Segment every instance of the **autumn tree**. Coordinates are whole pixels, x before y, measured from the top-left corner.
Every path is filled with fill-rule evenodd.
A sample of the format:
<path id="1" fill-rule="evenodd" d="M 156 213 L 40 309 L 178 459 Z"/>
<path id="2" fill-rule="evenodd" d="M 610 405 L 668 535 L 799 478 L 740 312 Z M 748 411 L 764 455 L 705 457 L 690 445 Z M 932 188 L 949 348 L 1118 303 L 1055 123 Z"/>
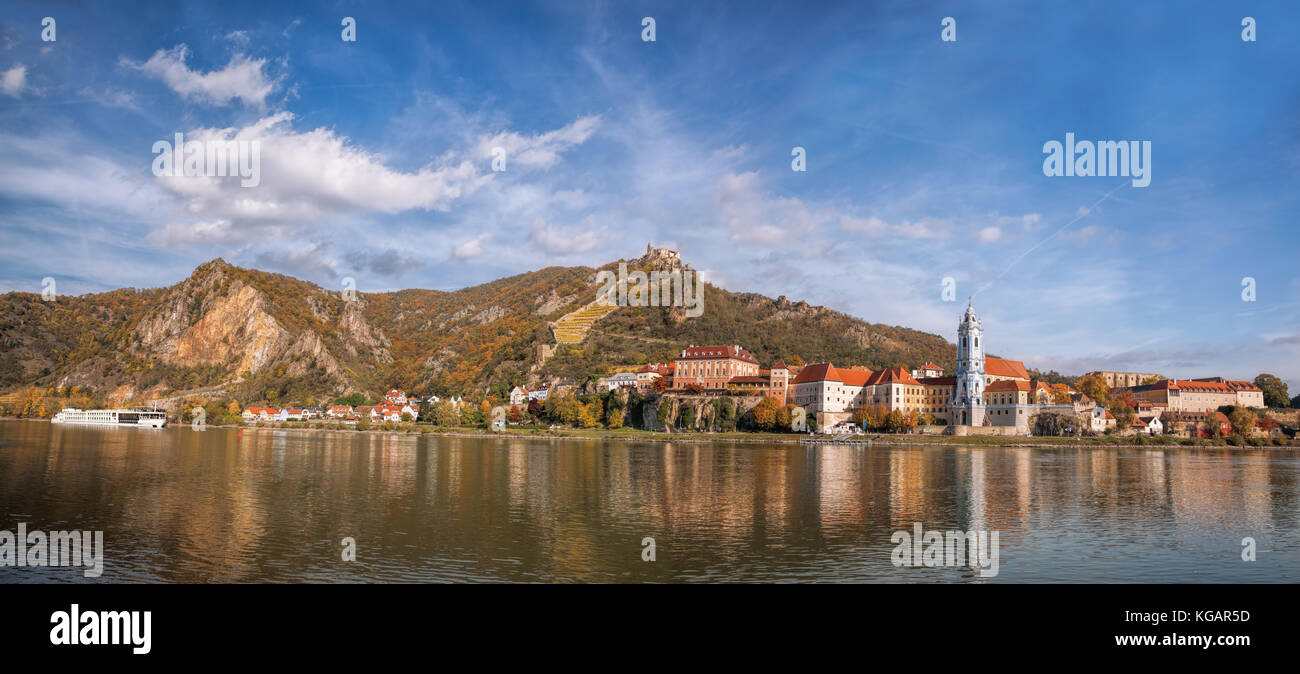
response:
<path id="1" fill-rule="evenodd" d="M 778 420 L 778 414 L 782 407 L 776 399 L 769 397 L 765 397 L 750 413 L 753 425 L 757 428 L 767 431 L 773 430 L 777 426 Z"/>
<path id="2" fill-rule="evenodd" d="M 905 427 L 905 418 L 903 414 L 900 410 L 895 409 L 889 412 L 885 417 L 885 421 L 884 426 L 889 432 L 893 433 L 902 431 Z"/>
<path id="3" fill-rule="evenodd" d="M 1257 416 L 1251 409 L 1243 406 L 1237 406 L 1228 415 L 1229 420 L 1233 433 L 1242 436 L 1246 436 L 1254 429 Z"/>
<path id="4" fill-rule="evenodd" d="M 873 428 L 874 422 L 869 405 L 863 404 L 853 411 L 851 418 L 852 422 L 862 428 Z"/>
<path id="5" fill-rule="evenodd" d="M 595 403 L 580 404 L 577 419 L 577 423 L 583 428 L 594 428 L 599 424 L 598 411 Z"/>
<path id="6" fill-rule="evenodd" d="M 1134 408 L 1122 399 L 1118 399 L 1110 402 L 1108 408 L 1111 413 L 1116 419 L 1116 427 L 1119 429 L 1125 429 L 1129 428 L 1136 417 Z"/>
<path id="7" fill-rule="evenodd" d="M 1083 376 L 1078 380 L 1076 388 L 1099 404 L 1104 405 L 1108 404 L 1109 394 L 1109 386 L 1100 374 L 1089 374 Z"/>
<path id="8" fill-rule="evenodd" d="M 916 410 L 909 410 L 903 415 L 902 424 L 902 429 L 909 432 L 917 426 L 919 422 L 918 414 Z"/>
<path id="9" fill-rule="evenodd" d="M 1209 437 L 1214 438 L 1218 438 L 1222 430 L 1222 423 L 1220 419 L 1220 413 L 1213 411 L 1208 411 L 1206 414 L 1205 426 Z"/>

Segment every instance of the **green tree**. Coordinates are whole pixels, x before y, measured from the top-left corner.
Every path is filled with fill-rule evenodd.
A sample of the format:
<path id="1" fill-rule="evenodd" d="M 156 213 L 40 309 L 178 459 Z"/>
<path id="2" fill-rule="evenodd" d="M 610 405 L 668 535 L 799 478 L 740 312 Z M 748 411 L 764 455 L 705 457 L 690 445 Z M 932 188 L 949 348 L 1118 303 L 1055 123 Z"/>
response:
<path id="1" fill-rule="evenodd" d="M 1290 403 L 1287 384 L 1274 375 L 1261 372 L 1252 382 L 1263 391 L 1264 405 L 1271 408 L 1286 408 Z"/>

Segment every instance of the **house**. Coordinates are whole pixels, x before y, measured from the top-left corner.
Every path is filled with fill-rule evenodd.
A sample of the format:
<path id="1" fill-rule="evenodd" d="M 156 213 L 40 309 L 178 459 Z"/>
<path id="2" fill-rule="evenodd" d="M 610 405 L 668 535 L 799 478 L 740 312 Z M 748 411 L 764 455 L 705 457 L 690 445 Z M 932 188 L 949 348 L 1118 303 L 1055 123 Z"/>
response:
<path id="1" fill-rule="evenodd" d="M 303 409 L 294 407 L 281 408 L 277 417 L 279 421 L 301 420 L 305 418 Z"/>
<path id="2" fill-rule="evenodd" d="M 931 362 L 927 362 L 926 364 L 911 371 L 911 376 L 916 379 L 929 378 L 936 378 L 943 377 L 943 369 L 939 366 Z"/>
<path id="3" fill-rule="evenodd" d="M 354 413 L 358 418 L 367 419 L 375 419 L 378 413 L 375 412 L 376 406 L 358 406 L 354 409 Z"/>
<path id="4" fill-rule="evenodd" d="M 522 406 L 528 399 L 528 389 L 521 386 L 516 386 L 509 392 L 509 401 L 512 406 Z"/>
<path id="5" fill-rule="evenodd" d="M 636 386 L 639 393 L 648 394 L 654 392 L 654 384 L 655 380 L 663 378 L 671 380 L 673 369 L 673 364 L 652 363 L 643 366 L 636 371 L 637 381 Z"/>
<path id="6" fill-rule="evenodd" d="M 1113 428 L 1116 424 L 1116 420 L 1112 413 L 1107 409 L 1101 406 L 1095 406 L 1085 411 L 1089 431 L 1096 434 L 1102 434 L 1109 428 Z"/>
<path id="7" fill-rule="evenodd" d="M 1159 416 L 1147 416 L 1145 417 L 1136 417 L 1132 423 L 1132 427 L 1135 432 L 1139 434 L 1154 435 L 1160 435 L 1163 431 L 1163 426 Z"/>
<path id="8" fill-rule="evenodd" d="M 615 391 L 621 389 L 635 389 L 637 386 L 637 373 L 633 372 L 619 372 L 604 379 L 604 388 L 608 391 Z"/>
<path id="9" fill-rule="evenodd" d="M 398 404 L 383 403 L 373 407 L 370 414 L 372 419 L 381 419 L 384 421 L 398 422 L 403 421 L 402 417 L 408 414 L 411 420 L 418 418 L 418 410 L 409 404 Z"/>
<path id="10" fill-rule="evenodd" d="M 397 389 L 390 389 L 385 395 L 385 402 L 402 405 L 407 404 L 408 400 L 405 392 Z"/>
<path id="11" fill-rule="evenodd" d="M 324 409 L 318 406 L 316 407 L 308 407 L 303 409 L 303 415 L 305 419 L 322 418 L 324 415 Z"/>
<path id="12" fill-rule="evenodd" d="M 350 416 L 354 413 L 353 407 L 346 405 L 335 405 L 328 408 L 325 412 L 325 416 L 332 418 L 342 418 Z"/>
<path id="13" fill-rule="evenodd" d="M 256 420 L 263 421 L 272 420 L 278 417 L 280 411 L 274 408 L 266 407 L 249 407 L 245 408 L 241 416 L 246 421 L 252 421 Z"/>

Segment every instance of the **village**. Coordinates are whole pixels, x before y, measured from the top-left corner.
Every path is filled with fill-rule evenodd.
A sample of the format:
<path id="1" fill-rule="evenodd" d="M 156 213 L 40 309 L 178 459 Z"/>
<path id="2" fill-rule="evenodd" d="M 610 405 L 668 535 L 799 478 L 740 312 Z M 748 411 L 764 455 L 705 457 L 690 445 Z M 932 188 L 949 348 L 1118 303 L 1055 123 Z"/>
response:
<path id="1" fill-rule="evenodd" d="M 986 356 L 982 322 L 969 303 L 958 327 L 956 369 L 951 374 L 935 362 L 874 370 L 862 365 L 825 362 L 805 364 L 796 354 L 764 366 L 742 345 L 686 345 L 671 362 L 626 365 L 591 377 L 584 387 L 570 381 L 515 386 L 505 395 L 469 404 L 464 397 L 408 397 L 403 390 L 391 389 L 375 404 L 276 408 L 257 405 L 244 408 L 241 419 L 251 424 L 321 420 L 350 426 L 391 428 L 419 421 L 448 426 L 491 426 L 494 416 L 503 424 L 622 428 L 673 431 L 759 430 L 840 435 L 879 432 L 965 436 L 1137 436 L 1195 439 L 1230 437 L 1257 440 L 1284 439 L 1296 431 L 1266 414 L 1264 390 L 1251 381 L 1212 377 L 1178 379 L 1155 373 L 1092 371 L 1069 383 L 1034 378 L 1022 361 Z M 646 403 L 654 414 L 635 414 Z"/>

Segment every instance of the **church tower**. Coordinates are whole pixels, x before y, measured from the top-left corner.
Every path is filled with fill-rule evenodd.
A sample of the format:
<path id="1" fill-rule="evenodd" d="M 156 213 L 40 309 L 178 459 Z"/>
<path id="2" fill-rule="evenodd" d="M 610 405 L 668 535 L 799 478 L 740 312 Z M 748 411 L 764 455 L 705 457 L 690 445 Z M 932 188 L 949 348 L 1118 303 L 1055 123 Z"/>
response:
<path id="1" fill-rule="evenodd" d="M 949 423 L 955 425 L 983 426 L 985 419 L 985 408 L 982 394 L 985 387 L 984 362 L 984 346 L 982 342 L 982 327 L 980 319 L 973 310 L 973 300 L 968 299 L 968 306 L 958 329 L 957 350 L 957 371 L 955 377 L 953 399 L 949 401 Z"/>

